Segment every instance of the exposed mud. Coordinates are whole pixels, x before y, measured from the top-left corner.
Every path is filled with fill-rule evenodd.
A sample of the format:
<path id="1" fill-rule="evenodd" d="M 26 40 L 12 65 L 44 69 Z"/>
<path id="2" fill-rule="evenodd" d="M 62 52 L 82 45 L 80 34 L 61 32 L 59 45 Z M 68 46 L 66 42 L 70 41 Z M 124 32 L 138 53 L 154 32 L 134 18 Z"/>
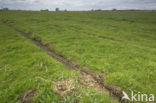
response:
<path id="1" fill-rule="evenodd" d="M 102 91 L 108 94 L 109 95 L 110 95 L 108 90 L 104 87 L 100 85 L 99 84 L 99 83 L 92 75 L 88 74 L 85 72 L 81 72 L 80 78 L 79 81 L 80 84 L 86 87 L 91 87 L 95 88 L 100 91 Z M 114 98 L 117 99 L 114 95 L 113 95 L 110 96 Z"/>
<path id="2" fill-rule="evenodd" d="M 94 87 L 101 91 L 103 91 L 109 94 L 111 98 L 116 99 L 120 102 L 120 101 L 122 97 L 122 91 L 119 87 L 115 86 L 106 86 L 105 83 L 105 78 L 99 74 L 96 74 L 91 71 L 91 70 L 86 67 L 80 67 L 80 65 L 74 62 L 68 61 L 64 56 L 56 54 L 54 51 L 50 50 L 48 46 L 42 44 L 41 41 L 41 40 L 32 39 L 29 37 L 33 34 L 30 32 L 31 33 L 26 33 L 17 29 L 12 26 L 7 24 L 4 21 L 3 23 L 5 24 L 16 31 L 17 32 L 18 32 L 38 46 L 49 55 L 55 59 L 59 61 L 65 65 L 66 65 L 67 68 L 77 70 L 81 72 L 81 78 L 85 80 L 85 82 L 79 82 L 82 84 L 88 86 Z M 63 95 L 65 93 L 69 92 L 70 89 L 71 91 L 71 87 L 69 86 L 67 86 L 67 84 L 69 85 L 70 84 L 70 80 L 66 80 L 68 81 L 61 81 L 57 83 L 56 82 L 57 87 L 55 87 L 55 89 L 59 95 Z M 60 83 L 62 83 L 65 85 L 60 85 Z"/>
<path id="3" fill-rule="evenodd" d="M 57 94 L 63 97 L 71 91 L 75 89 L 75 88 L 72 84 L 72 79 L 68 79 L 66 80 L 62 80 L 57 82 L 53 82 L 54 85 L 54 89 Z"/>
<path id="4" fill-rule="evenodd" d="M 34 90 L 29 90 L 26 92 L 22 94 L 18 97 L 18 100 L 22 103 L 30 103 L 32 101 L 33 97 L 37 95 L 37 90 L 36 89 Z"/>
<path id="5" fill-rule="evenodd" d="M 55 81 L 51 82 L 54 84 L 54 89 L 56 93 L 62 97 L 65 97 L 65 95 L 71 92 L 75 92 L 73 91 L 77 89 L 77 86 L 85 86 L 83 87 L 88 88 L 92 87 L 97 89 L 98 90 L 102 91 L 107 92 L 108 95 L 109 93 L 109 91 L 108 91 L 104 88 L 100 86 L 96 80 L 90 75 L 84 72 L 81 72 L 80 75 L 79 79 L 78 77 L 78 81 L 77 83 L 79 84 L 74 85 L 73 82 L 75 79 L 75 77 L 72 77 L 65 80 L 64 79 L 56 82 Z"/>
<path id="6" fill-rule="evenodd" d="M 79 82 L 81 82 L 79 83 L 87 87 L 95 87 L 99 88 L 99 85 L 97 85 L 97 81 L 90 75 L 89 75 L 84 72 L 82 72 L 80 78 Z"/>

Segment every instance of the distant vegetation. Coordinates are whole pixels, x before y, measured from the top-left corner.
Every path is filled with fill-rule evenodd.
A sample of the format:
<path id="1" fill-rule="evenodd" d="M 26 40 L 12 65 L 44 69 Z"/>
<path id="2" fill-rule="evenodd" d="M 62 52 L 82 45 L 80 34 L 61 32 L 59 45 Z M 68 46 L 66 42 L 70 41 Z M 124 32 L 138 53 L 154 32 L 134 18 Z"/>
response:
<path id="1" fill-rule="evenodd" d="M 1 10 L 0 8 L 0 11 L 8 11 L 10 9 L 6 8 L 2 8 Z"/>
<path id="2" fill-rule="evenodd" d="M 48 9 L 44 9 L 44 10 L 41 9 L 40 11 L 50 11 Z"/>

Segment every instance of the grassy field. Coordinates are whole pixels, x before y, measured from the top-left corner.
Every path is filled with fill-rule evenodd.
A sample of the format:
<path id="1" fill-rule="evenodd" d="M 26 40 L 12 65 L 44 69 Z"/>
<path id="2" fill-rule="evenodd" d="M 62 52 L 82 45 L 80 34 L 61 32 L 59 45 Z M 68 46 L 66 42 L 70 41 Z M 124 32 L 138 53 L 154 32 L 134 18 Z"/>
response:
<path id="1" fill-rule="evenodd" d="M 66 103 L 83 102 L 87 103 L 91 102 L 92 103 L 105 101 L 109 103 L 116 103 L 118 102 L 111 99 L 110 99 L 108 95 L 104 93 L 100 92 L 93 88 L 86 88 L 78 84 L 79 72 L 73 70 L 69 70 L 62 64 L 55 60 L 54 60 L 31 42 L 20 35 L 13 30 L 5 26 L 1 23 L 0 24 L 0 48 L 1 46 L 0 54 L 1 52 L 0 59 L 1 59 L 0 64 L 0 103 L 16 103 L 18 99 L 19 95 L 29 90 L 32 90 L 37 89 L 38 91 L 37 95 L 34 99 L 33 102 L 38 103 Z M 69 92 L 64 98 L 59 96 L 55 93 L 54 88 L 55 82 L 57 83 L 59 81 L 69 79 L 70 77 L 72 86 L 76 88 L 75 90 Z M 78 96 L 80 95 L 81 97 Z"/>
<path id="2" fill-rule="evenodd" d="M 95 12 L 61 12 L 17 11 L 0 11 L 0 20 L 4 21 L 8 24 L 21 30 L 27 33 L 32 32 L 33 33 L 32 37 L 42 41 L 43 44 L 50 44 L 50 49 L 61 55 L 65 56 L 70 61 L 76 62 L 82 66 L 86 66 L 96 73 L 100 73 L 106 80 L 106 84 L 109 85 L 113 84 L 119 87 L 127 93 L 130 94 L 131 90 L 138 91 L 142 93 L 152 94 L 156 94 L 156 18 L 156 12 L 136 11 Z M 20 36 L 14 31 L 1 24 L 0 31 L 0 68 L 0 101 L 8 102 L 9 101 L 16 102 L 18 95 L 29 89 L 37 88 L 40 91 L 34 101 L 49 102 L 47 101 L 73 102 L 73 96 L 70 95 L 69 99 L 63 99 L 55 94 L 55 93 L 52 89 L 51 81 L 55 81 L 63 75 L 64 78 L 68 78 L 74 75 L 79 75 L 79 72 L 69 70 L 60 63 L 50 57 L 33 44 L 21 36 Z M 83 91 L 85 96 L 82 97 L 79 102 L 89 102 L 98 103 L 104 101 L 111 102 L 111 99 L 106 95 L 92 89 L 80 88 L 76 93 Z M 36 75 L 43 78 L 51 82 L 45 82 L 41 81 L 36 83 L 35 80 Z M 43 68 L 40 67 L 40 63 L 43 63 Z M 94 98 L 91 98 L 92 94 Z"/>

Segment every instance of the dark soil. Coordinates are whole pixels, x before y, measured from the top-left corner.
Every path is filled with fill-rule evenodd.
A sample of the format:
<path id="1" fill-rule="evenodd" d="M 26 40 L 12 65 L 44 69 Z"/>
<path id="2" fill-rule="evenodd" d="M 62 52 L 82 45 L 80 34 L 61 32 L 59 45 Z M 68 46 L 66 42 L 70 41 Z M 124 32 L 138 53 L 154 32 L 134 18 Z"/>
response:
<path id="1" fill-rule="evenodd" d="M 33 97 L 37 95 L 37 90 L 28 90 L 28 91 L 22 94 L 18 97 L 18 100 L 22 103 L 30 103 L 33 98 Z"/>

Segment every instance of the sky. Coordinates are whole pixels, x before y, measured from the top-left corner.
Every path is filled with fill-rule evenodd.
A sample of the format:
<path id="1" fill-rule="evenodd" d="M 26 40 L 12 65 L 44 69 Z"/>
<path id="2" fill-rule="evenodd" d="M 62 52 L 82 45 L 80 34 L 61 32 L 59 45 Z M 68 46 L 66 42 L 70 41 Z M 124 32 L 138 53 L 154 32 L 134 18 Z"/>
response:
<path id="1" fill-rule="evenodd" d="M 111 10 L 115 8 L 119 10 L 128 9 L 133 9 L 150 10 L 156 10 L 156 0 L 0 0 L 0 8 L 4 8 L 6 7 L 10 9 L 30 10 L 37 10 L 44 9 L 55 10 L 55 8 L 60 8 L 60 10 L 65 10 L 63 9 L 72 10 L 87 10 L 96 9 Z"/>

